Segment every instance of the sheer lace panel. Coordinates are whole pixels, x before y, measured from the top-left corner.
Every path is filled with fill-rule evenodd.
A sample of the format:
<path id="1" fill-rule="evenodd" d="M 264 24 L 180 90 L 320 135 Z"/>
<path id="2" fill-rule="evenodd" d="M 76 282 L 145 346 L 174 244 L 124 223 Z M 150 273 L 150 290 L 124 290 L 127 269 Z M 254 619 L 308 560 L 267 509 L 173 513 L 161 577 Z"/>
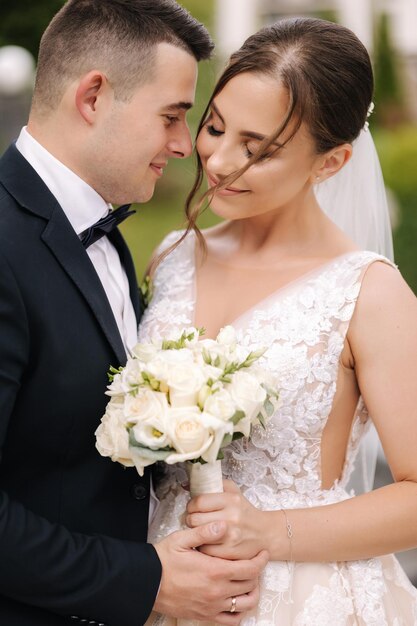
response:
<path id="1" fill-rule="evenodd" d="M 344 392 L 336 394 L 338 375 L 347 384 L 346 372 L 340 373 L 340 359 L 346 335 L 359 293 L 363 276 L 370 263 L 379 260 L 390 262 L 372 252 L 356 251 L 337 258 L 276 292 L 242 315 L 234 323 L 239 341 L 251 348 L 269 346 L 262 362 L 276 375 L 280 390 L 281 406 L 269 423 L 265 432 L 261 427 L 255 430 L 250 441 L 238 440 L 225 449 L 224 473 L 241 487 L 245 494 L 256 506 L 266 509 L 303 506 L 339 498 L 341 493 L 348 497 L 345 487 L 352 469 L 359 442 L 368 425 L 368 415 L 362 399 L 350 397 L 350 414 L 341 415 L 340 406 L 348 406 Z M 155 295 L 141 323 L 140 338 L 160 337 L 193 324 L 195 305 L 195 238 L 192 234 L 160 264 L 155 276 Z M 323 489 L 321 442 L 338 422 L 342 423 L 347 443 L 339 444 L 341 455 L 332 464 Z M 160 244 L 163 250 L 178 239 L 181 233 L 173 232 Z M 334 417 L 329 420 L 335 400 L 338 405 Z M 339 480 L 333 481 L 340 474 Z"/>

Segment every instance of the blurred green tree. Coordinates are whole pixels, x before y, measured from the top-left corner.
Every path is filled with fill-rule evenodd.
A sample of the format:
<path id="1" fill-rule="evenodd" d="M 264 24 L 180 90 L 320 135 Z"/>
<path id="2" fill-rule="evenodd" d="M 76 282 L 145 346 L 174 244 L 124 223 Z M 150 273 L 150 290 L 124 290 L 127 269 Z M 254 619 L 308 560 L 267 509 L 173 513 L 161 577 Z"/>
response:
<path id="1" fill-rule="evenodd" d="M 18 45 L 24 47 L 37 57 L 40 39 L 45 28 L 54 14 L 56 13 L 63 4 L 63 0 L 38 0 L 34 3 L 33 0 L 1 0 L 0 7 L 0 46 L 9 45 Z"/>
<path id="2" fill-rule="evenodd" d="M 375 50 L 374 61 L 375 89 L 374 93 L 375 111 L 372 122 L 383 126 L 394 126 L 400 123 L 407 121 L 407 112 L 405 104 L 404 93 L 401 80 L 401 68 L 399 59 L 393 46 L 391 41 L 389 16 L 385 14 L 381 14 L 379 18 L 375 32 Z"/>

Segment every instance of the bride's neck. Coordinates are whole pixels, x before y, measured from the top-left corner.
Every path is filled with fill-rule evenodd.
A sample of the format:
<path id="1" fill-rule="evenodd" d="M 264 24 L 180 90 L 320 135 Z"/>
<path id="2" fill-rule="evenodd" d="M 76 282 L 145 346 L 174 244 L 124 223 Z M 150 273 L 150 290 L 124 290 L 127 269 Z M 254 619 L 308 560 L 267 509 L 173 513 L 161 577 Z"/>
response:
<path id="1" fill-rule="evenodd" d="M 267 258 L 272 253 L 274 258 L 299 255 L 307 256 L 314 255 L 322 250 L 323 238 L 328 229 L 328 220 L 316 202 L 307 208 L 303 209 L 296 208 L 272 214 L 265 214 L 235 222 L 231 226 L 236 243 L 233 250 L 233 256 L 248 257 L 256 255 L 258 259 L 263 256 Z"/>

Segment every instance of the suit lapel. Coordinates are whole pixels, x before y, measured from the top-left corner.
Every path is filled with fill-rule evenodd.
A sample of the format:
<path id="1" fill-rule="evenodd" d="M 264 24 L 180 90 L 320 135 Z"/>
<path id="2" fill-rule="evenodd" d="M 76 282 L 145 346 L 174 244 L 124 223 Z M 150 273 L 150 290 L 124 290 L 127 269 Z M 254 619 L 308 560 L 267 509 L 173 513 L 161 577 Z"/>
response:
<path id="1" fill-rule="evenodd" d="M 11 146 L 2 158 L 0 164 L 0 181 L 18 203 L 29 211 L 47 220 L 46 226 L 41 236 L 44 243 L 51 251 L 64 270 L 70 277 L 82 294 L 91 309 L 114 352 L 119 363 L 124 364 L 126 360 L 126 354 L 115 319 L 103 287 L 91 261 L 80 241 L 57 201 L 34 170 L 14 146 Z"/>
<path id="2" fill-rule="evenodd" d="M 42 239 L 52 252 L 65 271 L 69 275 L 84 297 L 94 314 L 106 337 L 113 349 L 119 363 L 124 364 L 126 359 L 125 349 L 110 305 L 103 287 L 92 263 L 79 239 L 73 230 L 62 210 L 57 206 L 42 235 Z"/>

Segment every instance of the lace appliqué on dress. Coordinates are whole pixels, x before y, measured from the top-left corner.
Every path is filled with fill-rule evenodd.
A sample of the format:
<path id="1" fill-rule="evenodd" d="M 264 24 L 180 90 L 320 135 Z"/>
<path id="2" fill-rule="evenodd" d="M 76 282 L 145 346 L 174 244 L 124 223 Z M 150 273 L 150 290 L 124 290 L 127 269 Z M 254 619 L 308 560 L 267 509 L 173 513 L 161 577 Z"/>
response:
<path id="1" fill-rule="evenodd" d="M 371 252 L 357 251 L 339 257 L 279 290 L 243 315 L 233 324 L 240 342 L 251 348 L 269 346 L 261 361 L 280 381 L 280 406 L 265 429 L 256 428 L 250 441 L 237 440 L 224 450 L 223 470 L 225 477 L 233 479 L 253 505 L 264 510 L 317 506 L 337 502 L 351 497 L 346 488 L 355 460 L 359 444 L 370 422 L 363 400 L 359 399 L 354 418 L 342 476 L 330 489 L 324 490 L 321 484 L 321 439 L 334 399 L 340 358 L 348 328 L 360 292 L 363 275 L 372 262 L 391 262 Z M 417 594 L 393 555 L 381 558 L 344 563 L 269 563 L 262 576 L 260 601 L 257 612 L 244 618 L 242 626 L 417 626 Z M 140 340 L 163 336 L 193 324 L 195 304 L 195 267 L 194 254 L 195 238 L 191 234 L 161 263 L 156 272 L 154 297 L 141 322 Z M 184 493 L 178 485 L 185 478 L 181 467 L 172 466 L 161 488 L 163 499 L 150 531 L 153 536 L 161 536 L 177 527 L 180 513 L 185 507 Z M 161 250 L 180 238 L 181 232 L 174 232 L 164 240 Z"/>

